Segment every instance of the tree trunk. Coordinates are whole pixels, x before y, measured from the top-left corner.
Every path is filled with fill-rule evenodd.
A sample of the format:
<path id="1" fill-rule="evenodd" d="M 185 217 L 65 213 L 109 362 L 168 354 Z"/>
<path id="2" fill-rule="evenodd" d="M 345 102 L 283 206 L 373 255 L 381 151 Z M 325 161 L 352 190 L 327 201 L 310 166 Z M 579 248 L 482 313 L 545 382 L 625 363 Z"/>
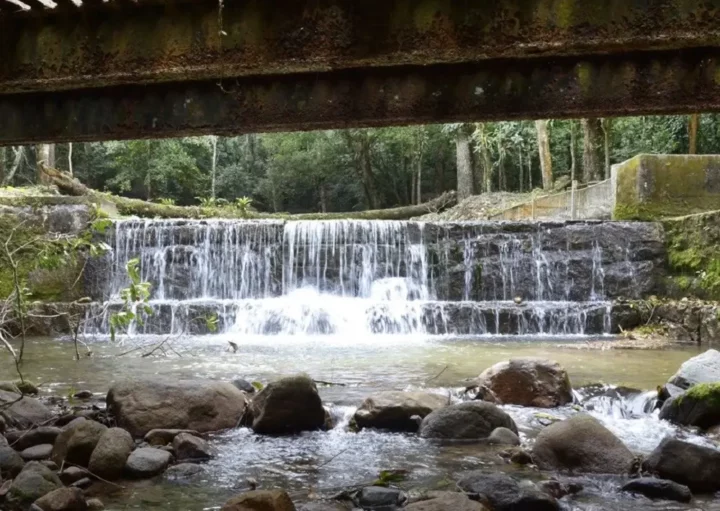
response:
<path id="1" fill-rule="evenodd" d="M 571 119 L 570 124 L 570 146 L 571 168 L 571 180 L 574 180 L 576 175 L 577 169 L 577 156 L 576 152 L 577 146 L 577 142 L 576 121 Z"/>
<path id="2" fill-rule="evenodd" d="M 470 143 L 470 137 L 464 125 L 456 131 L 456 147 L 457 169 L 457 193 L 458 201 L 462 201 L 473 194 L 473 178 L 471 154 Z"/>
<path id="3" fill-rule="evenodd" d="M 535 124 L 537 132 L 537 138 L 539 154 L 542 172 L 543 188 L 546 190 L 551 189 L 553 184 L 553 179 L 552 158 L 550 150 L 550 140 L 547 120 L 537 120 Z"/>
<path id="4" fill-rule="evenodd" d="M 380 199 L 374 174 L 372 170 L 371 150 L 370 138 L 366 131 L 361 134 L 360 147 L 360 152 L 359 157 L 362 170 L 363 179 L 366 185 L 367 192 L 368 206 L 371 209 L 376 209 L 380 207 Z"/>
<path id="5" fill-rule="evenodd" d="M 485 125 L 481 123 L 476 126 L 479 132 L 480 144 L 479 144 L 482 163 L 482 169 L 484 185 L 479 192 L 489 193 L 492 192 L 492 180 L 493 168 L 489 149 L 488 147 L 487 138 L 485 134 Z"/>
<path id="6" fill-rule="evenodd" d="M 587 182 L 602 180 L 604 161 L 603 149 L 604 143 L 604 138 L 600 119 L 594 118 L 590 119 L 583 119 L 582 122 L 584 138 L 583 145 L 583 181 Z"/>
<path id="7" fill-rule="evenodd" d="M 610 138 L 612 131 L 612 119 L 608 118 L 602 118 L 602 127 L 604 135 L 604 180 L 610 177 L 611 170 L 610 169 L 611 164 L 610 159 Z"/>
<path id="8" fill-rule="evenodd" d="M 38 184 L 48 184 L 45 180 L 45 175 L 41 170 L 40 162 L 41 162 L 49 167 L 55 167 L 55 152 L 54 144 L 38 144 L 36 147 L 37 180 Z"/>
<path id="9" fill-rule="evenodd" d="M 417 189 L 416 194 L 416 204 L 418 205 L 422 204 L 422 170 L 424 153 L 425 145 L 425 141 L 423 137 L 419 143 L 419 147 L 417 159 L 416 164 L 417 165 L 416 170 L 417 179 L 416 184 Z"/>
<path id="10" fill-rule="evenodd" d="M 699 124 L 700 118 L 699 114 L 692 114 L 689 118 L 688 135 L 689 133 L 689 154 L 693 155 L 697 154 L 698 148 L 697 142 L 698 140 Z"/>
<path id="11" fill-rule="evenodd" d="M 214 199 L 216 198 L 216 176 L 217 154 L 217 150 L 218 136 L 210 136 L 210 141 L 212 149 L 211 175 L 211 198 Z"/>
<path id="12" fill-rule="evenodd" d="M 524 169 L 523 152 L 521 149 L 518 154 L 519 158 L 519 175 L 518 179 L 519 185 L 519 189 L 518 187 L 519 192 L 523 192 L 524 180 Z"/>
<path id="13" fill-rule="evenodd" d="M 68 172 L 71 176 L 74 175 L 73 166 L 73 159 L 72 161 L 73 153 L 73 144 L 71 141 L 68 145 Z"/>
<path id="14" fill-rule="evenodd" d="M 0 186 L 5 186 L 11 184 L 15 174 L 19 168 L 23 158 L 25 149 L 24 146 L 18 146 L 17 148 L 13 148 L 14 154 L 13 162 L 10 170 L 5 173 L 2 181 L 0 181 Z"/>

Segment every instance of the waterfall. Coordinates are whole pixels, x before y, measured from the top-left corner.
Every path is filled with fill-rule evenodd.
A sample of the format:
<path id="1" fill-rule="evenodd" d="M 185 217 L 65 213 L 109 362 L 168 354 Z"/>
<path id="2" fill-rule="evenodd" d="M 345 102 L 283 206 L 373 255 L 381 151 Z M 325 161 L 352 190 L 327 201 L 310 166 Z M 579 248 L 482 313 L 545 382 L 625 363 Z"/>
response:
<path id="1" fill-rule="evenodd" d="M 104 302 L 103 313 L 88 322 L 88 333 L 106 333 L 109 314 L 120 308 L 119 293 L 128 283 L 124 267 L 131 258 L 139 258 L 142 279 L 152 283 L 151 318 L 137 328 L 138 333 L 204 333 L 202 323 L 192 319 L 206 315 L 217 315 L 222 332 L 254 335 L 393 334 L 460 335 L 584 335 L 608 333 L 611 326 L 609 299 L 621 291 L 627 298 L 644 293 L 642 278 L 654 269 L 647 259 L 635 260 L 628 248 L 618 247 L 618 239 L 633 239 L 635 244 L 652 243 L 651 230 L 626 224 L 597 223 L 527 224 L 488 222 L 452 223 L 428 223 L 404 221 L 339 221 L 141 220 L 118 220 L 108 236 L 112 251 L 106 258 L 97 295 Z"/>

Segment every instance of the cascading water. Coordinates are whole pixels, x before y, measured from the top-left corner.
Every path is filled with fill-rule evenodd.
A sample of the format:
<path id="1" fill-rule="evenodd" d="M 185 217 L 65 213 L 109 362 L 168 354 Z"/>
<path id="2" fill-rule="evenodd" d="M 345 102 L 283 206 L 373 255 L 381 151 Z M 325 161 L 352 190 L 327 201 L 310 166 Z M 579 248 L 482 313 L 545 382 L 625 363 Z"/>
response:
<path id="1" fill-rule="evenodd" d="M 320 334 L 539 335 L 579 335 L 608 333 L 611 325 L 609 298 L 620 295 L 631 297 L 647 292 L 637 281 L 655 270 L 652 257 L 633 258 L 629 249 L 618 246 L 618 239 L 628 248 L 631 239 L 642 255 L 654 238 L 649 224 L 573 223 L 569 224 L 433 223 L 390 221 L 247 221 L 123 220 L 116 222 L 109 241 L 112 249 L 99 293 L 108 305 L 95 321 L 88 321 L 88 333 L 107 333 L 108 314 L 117 309 L 119 291 L 128 284 L 124 267 L 131 258 L 139 258 L 142 278 L 152 283 L 152 316 L 140 327 L 141 333 L 203 333 L 198 317 L 217 314 L 221 331 L 252 335 L 289 334 Z"/>

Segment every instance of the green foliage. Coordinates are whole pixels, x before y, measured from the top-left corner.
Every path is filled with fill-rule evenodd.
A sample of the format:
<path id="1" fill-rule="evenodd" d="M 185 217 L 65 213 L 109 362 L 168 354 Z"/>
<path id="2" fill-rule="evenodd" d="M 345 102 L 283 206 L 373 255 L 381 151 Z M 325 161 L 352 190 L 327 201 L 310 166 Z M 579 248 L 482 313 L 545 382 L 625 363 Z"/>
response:
<path id="1" fill-rule="evenodd" d="M 258 381 L 254 381 L 250 383 L 258 392 L 263 390 L 264 389 L 264 385 L 260 382 Z"/>
<path id="2" fill-rule="evenodd" d="M 378 478 L 374 483 L 373 481 L 373 486 L 378 486 L 385 487 L 405 481 L 408 478 L 409 472 L 406 470 L 399 469 L 401 470 L 382 470 L 379 474 Z"/>
<path id="3" fill-rule="evenodd" d="M 126 265 L 126 271 L 130 281 L 128 286 L 120 291 L 120 296 L 123 301 L 123 306 L 121 310 L 112 314 L 110 318 L 110 329 L 111 339 L 114 341 L 118 332 L 125 330 L 134 322 L 141 327 L 144 323 L 146 317 L 152 315 L 152 309 L 148 304 L 150 296 L 151 284 L 142 280 L 139 268 L 140 263 L 139 259 L 130 259 Z"/>
<path id="4" fill-rule="evenodd" d="M 249 215 L 252 204 L 252 198 L 245 196 L 240 198 L 236 199 L 235 206 L 239 211 L 243 217 L 247 217 Z"/>
<path id="5" fill-rule="evenodd" d="M 157 201 L 162 205 L 168 206 L 172 206 L 176 205 L 176 200 L 173 198 L 161 198 Z"/>

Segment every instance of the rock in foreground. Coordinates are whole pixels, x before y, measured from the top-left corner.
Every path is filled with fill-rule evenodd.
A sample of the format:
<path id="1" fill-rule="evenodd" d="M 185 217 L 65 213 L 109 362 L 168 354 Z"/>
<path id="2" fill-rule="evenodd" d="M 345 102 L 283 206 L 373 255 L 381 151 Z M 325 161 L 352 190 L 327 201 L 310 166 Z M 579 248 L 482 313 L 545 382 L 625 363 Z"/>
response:
<path id="1" fill-rule="evenodd" d="M 720 490 L 720 451 L 671 438 L 666 438 L 651 454 L 643 465 L 644 470 L 665 479 L 669 479 L 689 487 L 693 492 L 710 493 Z"/>
<path id="2" fill-rule="evenodd" d="M 690 502 L 692 498 L 692 494 L 689 487 L 667 480 L 652 478 L 639 478 L 629 482 L 622 487 L 621 491 L 642 495 L 650 499 L 663 500 L 669 500 L 681 502 Z"/>
<path id="3" fill-rule="evenodd" d="M 252 399 L 250 406 L 251 427 L 256 433 L 274 435 L 292 434 L 307 431 L 323 429 L 326 419 L 326 414 L 315 384 L 311 379 L 305 376 L 296 376 L 278 380 L 269 384 Z"/>
<path id="4" fill-rule="evenodd" d="M 511 477 L 503 473 L 488 474 L 480 471 L 473 471 L 465 474 L 458 482 L 458 487 L 467 493 L 479 495 L 482 501 L 488 502 L 494 511 L 558 511 L 560 507 L 555 499 L 543 493 L 533 485 L 521 485 Z"/>
<path id="5" fill-rule="evenodd" d="M 702 383 L 709 383 L 720 382 L 720 353 L 716 350 L 712 349 L 690 359 L 683 363 L 675 375 L 671 377 L 668 383 L 683 390 L 686 390 L 695 385 Z"/>
<path id="6" fill-rule="evenodd" d="M 232 428 L 236 426 L 244 411 L 246 401 L 245 394 L 230 383 L 210 380 L 182 381 L 161 380 L 128 381 L 111 387 L 107 397 L 107 406 L 116 418 L 119 426 L 127 430 L 135 437 L 142 437 L 153 429 L 188 429 L 200 432 L 207 432 Z"/>
<path id="7" fill-rule="evenodd" d="M 548 360 L 537 358 L 520 358 L 498 363 L 484 371 L 477 380 L 477 385 L 487 387 L 501 403 L 546 408 L 551 408 L 564 405 L 573 401 L 572 389 L 567 373 L 558 363 Z"/>
<path id="8" fill-rule="evenodd" d="M 359 428 L 372 428 L 388 430 L 398 432 L 417 432 L 419 424 L 415 417 L 424 418 L 435 410 L 445 407 L 448 403 L 448 397 L 426 392 L 413 392 L 387 391 L 378 393 L 367 398 L 358 409 L 354 416 L 355 422 Z"/>
<path id="9" fill-rule="evenodd" d="M 137 449 L 131 453 L 127 460 L 125 467 L 125 473 L 130 476 L 136 478 L 149 478 L 164 472 L 168 465 L 171 459 L 171 454 L 164 450 L 146 447 Z"/>
<path id="10" fill-rule="evenodd" d="M 429 414 L 422 422 L 419 433 L 424 438 L 428 438 L 456 440 L 475 440 L 488 438 L 496 428 L 504 427 L 516 434 L 518 430 L 512 418 L 494 404 L 480 401 L 472 401 L 444 407 Z"/>
<path id="11" fill-rule="evenodd" d="M 223 505 L 220 511 L 297 511 L 288 494 L 284 491 L 278 490 L 261 491 L 249 491 L 232 498 Z"/>
<path id="12" fill-rule="evenodd" d="M 630 473 L 635 458 L 631 451 L 611 432 L 596 419 L 586 414 L 580 414 L 563 421 L 557 422 L 547 427 L 538 435 L 533 451 L 533 459 L 540 469 L 588 473 L 625 474 Z"/>
<path id="13" fill-rule="evenodd" d="M 134 447 L 134 443 L 130 434 L 122 428 L 111 428 L 104 432 L 91 456 L 88 468 L 94 474 L 104 479 L 113 480 L 121 476 L 127 460 L 131 453 Z"/>
<path id="14" fill-rule="evenodd" d="M 53 417 L 52 411 L 35 398 L 24 396 L 20 399 L 21 395 L 17 393 L 0 390 L 0 406 L 4 406 L 3 413 L 8 425 L 20 429 L 27 429 L 33 426 L 45 423 Z M 12 403 L 14 403 L 10 406 L 6 406 Z"/>
<path id="15" fill-rule="evenodd" d="M 75 488 L 60 488 L 43 496 L 35 502 L 35 506 L 44 511 L 87 511 L 88 508 L 82 490 Z"/>
<path id="16" fill-rule="evenodd" d="M 214 452 L 206 440 L 187 433 L 180 433 L 173 439 L 173 448 L 176 458 L 181 461 L 196 460 L 208 460 L 214 456 Z"/>
<path id="17" fill-rule="evenodd" d="M 61 467 L 64 462 L 88 467 L 91 456 L 101 437 L 108 429 L 105 425 L 89 420 L 75 420 L 66 426 L 64 430 L 58 435 L 55 441 L 51 460 Z"/>
<path id="18" fill-rule="evenodd" d="M 62 487 L 62 483 L 56 474 L 39 462 L 34 461 L 26 464 L 22 471 L 13 481 L 9 491 L 10 495 L 15 499 L 29 504 L 58 488 Z"/>

